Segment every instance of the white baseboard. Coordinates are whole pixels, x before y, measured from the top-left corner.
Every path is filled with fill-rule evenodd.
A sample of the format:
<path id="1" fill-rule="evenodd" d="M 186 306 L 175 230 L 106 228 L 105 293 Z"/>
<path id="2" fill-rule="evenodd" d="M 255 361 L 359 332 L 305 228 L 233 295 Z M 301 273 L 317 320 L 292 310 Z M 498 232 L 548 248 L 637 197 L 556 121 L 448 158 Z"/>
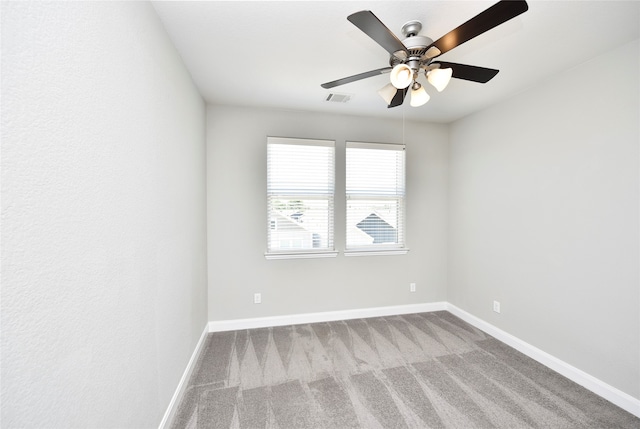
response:
<path id="1" fill-rule="evenodd" d="M 436 302 L 434 303 L 429 303 L 402 305 L 361 309 L 344 310 L 324 312 L 288 315 L 269 317 L 215 321 L 209 321 L 209 332 L 216 332 L 267 327 L 323 322 L 354 319 L 387 316 L 447 310 L 447 302 Z"/>
<path id="2" fill-rule="evenodd" d="M 160 429 L 168 428 L 174 416 L 175 412 L 202 348 L 207 333 L 236 330 L 333 321 L 438 311 L 448 311 L 463 320 L 582 386 L 636 416 L 640 418 L 640 400 L 543 351 L 532 345 L 457 307 L 447 302 L 415 304 L 359 309 L 255 318 L 217 321 L 209 322 L 199 341 L 160 425 Z"/>
<path id="3" fill-rule="evenodd" d="M 182 376 L 171 400 L 159 425 L 159 429 L 168 429 L 173 421 L 179 405 L 184 395 L 189 379 L 190 379 L 203 347 L 207 334 L 209 333 L 208 324 L 207 324 L 201 335 Z"/>
<path id="4" fill-rule="evenodd" d="M 577 368 L 496 327 L 450 303 L 446 303 L 446 309 L 456 316 L 542 364 L 609 401 L 614 404 L 640 418 L 640 400 L 629 395 Z"/>

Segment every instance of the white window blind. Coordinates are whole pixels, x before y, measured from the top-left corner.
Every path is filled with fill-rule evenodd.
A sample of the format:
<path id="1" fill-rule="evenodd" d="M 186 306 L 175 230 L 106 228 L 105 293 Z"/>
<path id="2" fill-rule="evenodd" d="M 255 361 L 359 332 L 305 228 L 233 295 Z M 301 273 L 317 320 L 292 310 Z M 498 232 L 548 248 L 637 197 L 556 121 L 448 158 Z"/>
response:
<path id="1" fill-rule="evenodd" d="M 321 253 L 334 250 L 333 227 L 335 141 L 267 137 L 267 173 L 268 233 L 267 254 Z"/>
<path id="2" fill-rule="evenodd" d="M 405 145 L 347 142 L 346 147 L 346 251 L 365 251 L 405 249 L 404 211 L 405 203 Z"/>

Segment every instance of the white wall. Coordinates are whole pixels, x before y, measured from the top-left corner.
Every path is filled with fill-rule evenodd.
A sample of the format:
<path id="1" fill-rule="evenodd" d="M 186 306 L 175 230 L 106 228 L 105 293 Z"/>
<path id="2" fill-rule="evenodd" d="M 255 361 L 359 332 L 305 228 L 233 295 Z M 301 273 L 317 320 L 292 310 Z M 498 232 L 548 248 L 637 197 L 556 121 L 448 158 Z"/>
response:
<path id="1" fill-rule="evenodd" d="M 345 140 L 402 143 L 402 121 L 397 121 L 301 112 L 210 106 L 208 110 L 207 157 L 209 302 L 209 320 L 214 321 L 442 301 L 445 297 L 446 277 L 446 224 L 447 126 L 406 123 L 407 194 L 407 241 L 410 252 L 406 255 L 354 257 L 346 257 L 341 253 L 335 258 L 284 260 L 265 260 L 267 215 L 266 210 L 266 136 L 279 136 L 336 140 L 336 156 L 335 244 L 338 250 L 344 250 L 345 208 L 344 183 L 344 148 Z M 262 292 L 262 304 L 253 304 L 253 292 Z M 409 293 L 409 282 L 417 282 L 417 292 Z"/>
<path id="2" fill-rule="evenodd" d="M 150 4 L 135 2 L 90 2 L 86 3 L 42 2 L 2 2 L 2 370 L 2 428 L 64 427 L 157 428 L 206 323 L 205 113 L 203 102 Z"/>
<path id="3" fill-rule="evenodd" d="M 613 386 L 640 399 L 640 298 L 639 275 L 639 75 L 639 43 L 635 41 L 552 78 L 521 94 L 494 107 L 460 120 L 451 126 L 450 174 L 449 270 L 448 301 Z M 492 312 L 492 300 L 501 301 L 502 314 Z"/>

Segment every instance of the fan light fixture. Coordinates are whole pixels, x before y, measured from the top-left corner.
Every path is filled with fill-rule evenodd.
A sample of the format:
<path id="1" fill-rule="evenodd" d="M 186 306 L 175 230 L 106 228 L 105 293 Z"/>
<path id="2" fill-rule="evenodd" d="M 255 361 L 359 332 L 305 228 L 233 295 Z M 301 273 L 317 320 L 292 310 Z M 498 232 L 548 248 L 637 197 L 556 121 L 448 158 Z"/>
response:
<path id="1" fill-rule="evenodd" d="M 416 82 L 418 75 L 424 73 L 428 82 L 440 92 L 446 88 L 451 78 L 456 78 L 479 83 L 486 83 L 495 77 L 499 70 L 476 66 L 436 60 L 439 56 L 526 12 L 529 8 L 526 0 L 499 0 L 499 1 L 436 40 L 420 34 L 422 23 L 415 20 L 405 23 L 400 30 L 405 38 L 401 40 L 369 10 L 362 10 L 351 14 L 346 18 L 390 54 L 388 66 L 321 84 L 321 87 L 327 89 L 390 72 L 390 84 L 378 91 L 390 108 L 398 107 L 404 103 L 410 84 L 411 86 L 411 106 L 422 106 L 429 98 L 422 84 Z"/>
<path id="2" fill-rule="evenodd" d="M 378 94 L 384 99 L 388 106 L 392 101 L 397 91 L 396 87 L 393 86 L 393 84 L 389 83 L 379 90 L 378 89 Z"/>
<path id="3" fill-rule="evenodd" d="M 394 87 L 398 89 L 403 89 L 408 87 L 412 83 L 413 79 L 413 70 L 407 65 L 402 63 L 395 66 L 392 70 L 390 74 L 390 80 Z"/>
<path id="4" fill-rule="evenodd" d="M 427 79 L 431 85 L 433 85 L 439 93 L 444 90 L 450 81 L 452 74 L 453 70 L 450 68 L 442 69 L 441 68 L 430 70 L 427 74 Z"/>
<path id="5" fill-rule="evenodd" d="M 414 82 L 411 89 L 411 95 L 410 104 L 412 107 L 416 107 L 421 106 L 425 104 L 429 101 L 430 97 L 422 85 L 418 82 Z"/>
<path id="6" fill-rule="evenodd" d="M 394 66 L 390 74 L 390 83 L 379 90 L 378 93 L 385 101 L 389 106 L 398 90 L 404 89 L 411 86 L 411 93 L 410 106 L 417 107 L 424 105 L 429 101 L 430 97 L 423 86 L 415 80 L 419 73 L 406 64 L 401 63 Z M 449 83 L 452 77 L 453 72 L 452 68 L 435 68 L 425 72 L 429 83 L 436 88 L 438 92 L 443 91 Z"/>

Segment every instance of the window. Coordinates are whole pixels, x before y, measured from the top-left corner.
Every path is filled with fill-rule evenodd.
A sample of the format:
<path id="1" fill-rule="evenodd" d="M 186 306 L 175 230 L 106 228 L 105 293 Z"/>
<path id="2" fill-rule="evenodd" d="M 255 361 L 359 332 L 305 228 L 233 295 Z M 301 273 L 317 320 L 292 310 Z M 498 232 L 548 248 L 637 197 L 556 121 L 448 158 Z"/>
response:
<path id="1" fill-rule="evenodd" d="M 404 223 L 405 191 L 405 145 L 346 142 L 346 255 L 371 254 L 371 252 L 390 253 L 406 253 Z"/>
<path id="2" fill-rule="evenodd" d="M 334 178 L 334 161 L 335 143 L 331 141 L 268 137 L 267 142 L 267 170 L 268 240 L 266 258 L 277 258 L 335 256 L 333 234 Z"/>

